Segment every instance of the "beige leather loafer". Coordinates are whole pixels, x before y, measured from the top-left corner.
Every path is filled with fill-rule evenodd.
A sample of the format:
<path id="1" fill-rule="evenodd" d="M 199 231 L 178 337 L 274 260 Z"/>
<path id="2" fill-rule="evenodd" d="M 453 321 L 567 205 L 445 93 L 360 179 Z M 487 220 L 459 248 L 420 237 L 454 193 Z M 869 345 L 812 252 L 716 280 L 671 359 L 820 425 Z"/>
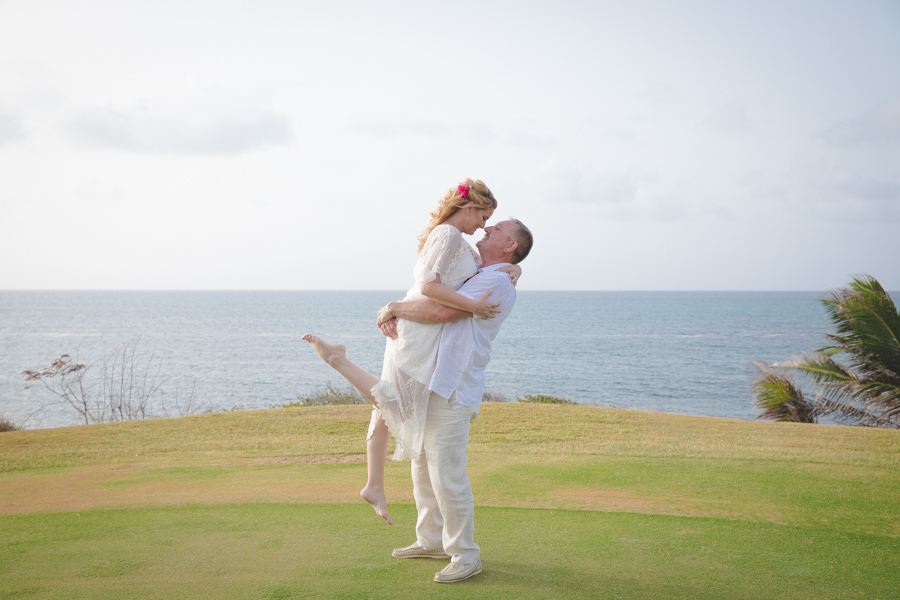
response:
<path id="1" fill-rule="evenodd" d="M 441 583 L 452 583 L 462 581 L 467 579 L 482 572 L 482 565 L 480 559 L 476 559 L 474 563 L 465 564 L 458 562 L 450 564 L 435 575 L 434 581 Z"/>
<path id="2" fill-rule="evenodd" d="M 423 558 L 446 559 L 450 558 L 450 556 L 444 552 L 443 548 L 428 550 L 425 549 L 416 542 L 409 546 L 402 548 L 394 549 L 391 556 L 398 558 Z"/>

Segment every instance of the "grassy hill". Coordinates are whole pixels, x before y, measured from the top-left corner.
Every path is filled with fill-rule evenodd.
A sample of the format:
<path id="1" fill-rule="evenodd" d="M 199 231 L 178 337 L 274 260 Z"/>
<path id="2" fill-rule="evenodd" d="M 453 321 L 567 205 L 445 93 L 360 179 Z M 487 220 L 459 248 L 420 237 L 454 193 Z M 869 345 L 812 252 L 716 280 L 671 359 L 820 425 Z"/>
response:
<path id="1" fill-rule="evenodd" d="M 218 413 L 184 418 L 0 433 L 0 598 L 371 598 L 426 597 L 495 598 L 900 598 L 900 431 L 701 418 L 594 407 L 487 403 L 472 428 L 468 468 L 476 498 L 476 539 L 482 547 L 485 572 L 469 581 L 445 587 L 430 581 L 441 561 L 391 559 L 390 549 L 413 542 L 415 517 L 408 463 L 389 463 L 386 476 L 389 505 L 397 526 L 386 526 L 356 494 L 365 482 L 364 438 L 368 412 L 364 406 L 316 407 Z"/>

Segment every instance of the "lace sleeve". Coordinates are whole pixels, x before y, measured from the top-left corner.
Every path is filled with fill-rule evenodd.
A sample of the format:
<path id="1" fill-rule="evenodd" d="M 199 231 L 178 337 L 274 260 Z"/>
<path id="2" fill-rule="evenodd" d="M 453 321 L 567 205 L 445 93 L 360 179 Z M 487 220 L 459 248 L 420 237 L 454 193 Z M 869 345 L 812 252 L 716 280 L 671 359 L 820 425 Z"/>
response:
<path id="1" fill-rule="evenodd" d="M 466 249 L 466 245 L 459 231 L 453 226 L 442 224 L 434 228 L 430 234 L 422 251 L 417 261 L 414 275 L 416 280 L 421 283 L 427 283 L 433 281 L 438 274 L 444 279 L 454 264 Z"/>

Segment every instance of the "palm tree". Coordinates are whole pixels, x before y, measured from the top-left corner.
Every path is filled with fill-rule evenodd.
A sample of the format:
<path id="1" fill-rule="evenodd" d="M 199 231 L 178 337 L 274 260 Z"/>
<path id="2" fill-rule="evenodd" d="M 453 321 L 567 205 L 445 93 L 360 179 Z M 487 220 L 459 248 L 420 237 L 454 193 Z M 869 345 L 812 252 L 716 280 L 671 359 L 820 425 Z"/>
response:
<path id="1" fill-rule="evenodd" d="M 881 427 L 900 428 L 900 315 L 890 297 L 873 277 L 865 276 L 853 280 L 848 287 L 838 289 L 822 300 L 829 318 L 835 328 L 835 333 L 826 335 L 829 345 L 812 352 L 797 355 L 782 363 L 772 364 L 754 361 L 763 375 L 755 385 L 757 405 L 762 411 L 759 417 L 783 421 L 816 422 L 819 417 L 829 416 L 846 423 Z M 834 359 L 839 356 L 847 358 L 843 364 Z"/>

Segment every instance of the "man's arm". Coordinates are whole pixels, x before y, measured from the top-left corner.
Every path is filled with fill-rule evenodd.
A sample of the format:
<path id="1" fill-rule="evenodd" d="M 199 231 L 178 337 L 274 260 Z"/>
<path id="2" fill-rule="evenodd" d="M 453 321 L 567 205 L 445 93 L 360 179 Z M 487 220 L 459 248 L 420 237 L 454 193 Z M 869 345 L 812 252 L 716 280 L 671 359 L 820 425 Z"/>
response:
<path id="1" fill-rule="evenodd" d="M 447 323 L 473 317 L 473 313 L 460 309 L 452 308 L 434 300 L 429 298 L 421 300 L 392 302 L 379 310 L 377 318 L 377 327 L 381 327 L 391 319 L 396 317 L 420 323 L 431 324 Z M 475 299 L 479 303 L 489 302 L 488 298 L 493 293 L 493 289 L 481 290 L 476 294 L 468 294 L 462 291 L 477 278 L 473 277 L 459 290 L 459 294 L 465 297 Z M 495 306 L 500 306 L 498 302 Z"/>
<path id="2" fill-rule="evenodd" d="M 419 323 L 434 324 L 451 322 L 471 317 L 472 313 L 448 307 L 430 299 L 424 299 L 414 301 L 392 302 L 380 309 L 378 313 L 377 323 L 379 327 L 394 317 L 405 319 Z"/>

